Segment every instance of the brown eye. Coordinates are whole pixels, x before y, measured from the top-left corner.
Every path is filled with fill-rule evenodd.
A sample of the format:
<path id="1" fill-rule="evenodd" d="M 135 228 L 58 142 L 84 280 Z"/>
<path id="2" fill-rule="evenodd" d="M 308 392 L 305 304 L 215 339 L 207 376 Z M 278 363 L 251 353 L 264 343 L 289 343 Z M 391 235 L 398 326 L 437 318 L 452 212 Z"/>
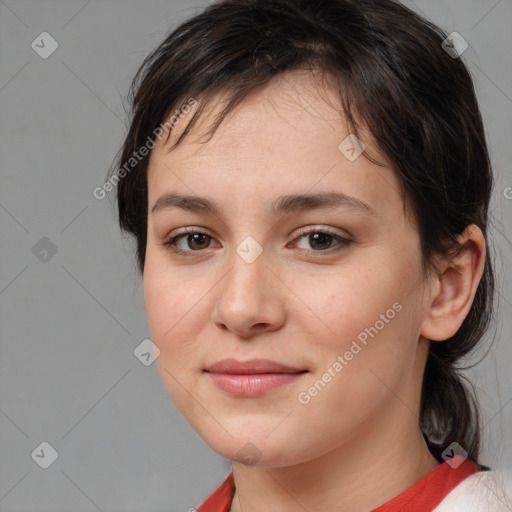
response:
<path id="1" fill-rule="evenodd" d="M 213 237 L 205 233 L 197 231 L 186 230 L 185 232 L 172 237 L 162 242 L 162 244 L 171 251 L 180 254 L 188 254 L 201 251 L 209 248 Z"/>
<path id="2" fill-rule="evenodd" d="M 186 239 L 188 247 L 194 250 L 198 250 L 203 249 L 208 247 L 211 237 L 205 234 L 201 233 L 193 233 L 195 234 L 187 235 Z"/>
<path id="3" fill-rule="evenodd" d="M 341 236 L 324 229 L 323 230 L 316 228 L 317 229 L 302 230 L 302 232 L 298 238 L 297 246 L 301 249 L 306 250 L 310 252 L 323 253 L 331 252 L 348 246 L 352 241 Z M 299 245 L 305 241 L 306 243 L 306 247 Z"/>
<path id="4" fill-rule="evenodd" d="M 312 233 L 308 235 L 308 241 L 312 247 L 316 250 L 324 250 L 330 248 L 332 242 L 334 238 L 334 236 L 330 234 L 321 232 L 315 232 L 317 233 Z"/>

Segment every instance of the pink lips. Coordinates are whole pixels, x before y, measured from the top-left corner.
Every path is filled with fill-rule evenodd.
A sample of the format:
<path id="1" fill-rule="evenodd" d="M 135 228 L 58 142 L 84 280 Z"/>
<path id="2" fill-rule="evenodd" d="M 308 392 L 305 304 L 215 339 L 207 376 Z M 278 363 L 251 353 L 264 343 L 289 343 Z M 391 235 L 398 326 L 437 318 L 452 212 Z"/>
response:
<path id="1" fill-rule="evenodd" d="M 234 359 L 224 359 L 206 368 L 207 373 L 217 387 L 226 392 L 238 396 L 257 396 L 265 393 L 280 386 L 294 382 L 304 374 L 307 370 L 293 367 L 269 360 L 263 359 L 254 359 L 243 362 L 238 361 Z"/>

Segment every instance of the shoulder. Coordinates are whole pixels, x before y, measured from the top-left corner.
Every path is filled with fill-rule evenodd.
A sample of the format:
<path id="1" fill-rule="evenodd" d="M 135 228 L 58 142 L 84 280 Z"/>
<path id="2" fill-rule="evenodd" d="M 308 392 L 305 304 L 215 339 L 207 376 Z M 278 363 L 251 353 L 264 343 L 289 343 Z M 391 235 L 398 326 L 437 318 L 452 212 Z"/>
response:
<path id="1" fill-rule="evenodd" d="M 512 503 L 510 495 L 511 489 L 511 479 L 500 473 L 491 470 L 489 471 L 480 471 L 471 475 L 465 479 L 451 491 L 433 512 L 504 512 L 512 510 Z"/>

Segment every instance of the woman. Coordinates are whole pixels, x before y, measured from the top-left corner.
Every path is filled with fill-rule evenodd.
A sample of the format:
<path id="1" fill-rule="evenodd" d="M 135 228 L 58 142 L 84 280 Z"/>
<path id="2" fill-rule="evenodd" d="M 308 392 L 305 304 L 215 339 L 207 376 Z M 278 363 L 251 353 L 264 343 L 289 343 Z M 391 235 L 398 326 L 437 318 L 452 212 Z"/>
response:
<path id="1" fill-rule="evenodd" d="M 393 0 L 225 0 L 214 4 L 173 31 L 145 61 L 132 84 L 132 122 L 117 163 L 118 203 L 121 228 L 135 236 L 151 337 L 158 352 L 157 365 L 168 393 L 185 418 L 214 451 L 232 461 L 232 473 L 197 510 L 206 511 L 414 511 L 500 510 L 502 499 L 491 484 L 493 473 L 479 461 L 480 432 L 478 409 L 471 387 L 465 386 L 456 364 L 477 345 L 487 328 L 492 311 L 493 271 L 487 240 L 488 208 L 493 178 L 482 123 L 470 76 L 460 57 L 464 40 L 447 34 Z"/>

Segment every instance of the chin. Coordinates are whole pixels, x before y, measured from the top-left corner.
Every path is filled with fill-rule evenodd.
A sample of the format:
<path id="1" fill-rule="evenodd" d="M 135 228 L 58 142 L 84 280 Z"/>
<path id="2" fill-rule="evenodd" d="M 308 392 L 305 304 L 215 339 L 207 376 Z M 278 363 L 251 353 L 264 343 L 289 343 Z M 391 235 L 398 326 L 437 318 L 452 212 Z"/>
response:
<path id="1" fill-rule="evenodd" d="M 272 429 L 258 427 L 256 423 L 251 430 L 237 429 L 229 430 L 231 436 L 225 432 L 219 436 L 217 428 L 215 434 L 198 431 L 203 440 L 211 449 L 224 458 L 247 466 L 270 467 L 287 467 L 309 460 L 313 456 L 308 453 L 312 447 L 308 445 L 302 450 L 295 437 L 290 435 L 285 429 L 278 433 L 271 430 L 277 425 L 274 421 Z M 305 439 L 303 435 L 300 439 Z"/>

